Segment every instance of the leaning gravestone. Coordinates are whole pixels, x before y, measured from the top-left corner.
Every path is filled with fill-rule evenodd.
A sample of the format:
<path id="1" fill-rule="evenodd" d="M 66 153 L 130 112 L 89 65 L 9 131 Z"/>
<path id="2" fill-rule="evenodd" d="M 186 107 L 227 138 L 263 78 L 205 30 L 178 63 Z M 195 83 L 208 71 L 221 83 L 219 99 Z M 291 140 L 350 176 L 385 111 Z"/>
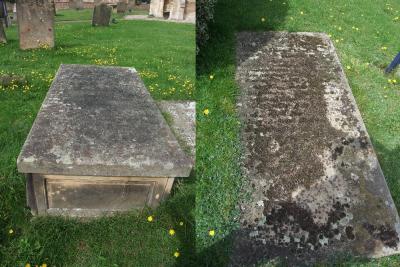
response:
<path id="1" fill-rule="evenodd" d="M 118 2 L 117 5 L 117 13 L 125 13 L 127 10 L 127 6 L 128 6 L 126 2 Z"/>
<path id="2" fill-rule="evenodd" d="M 112 7 L 104 3 L 97 5 L 94 8 L 92 20 L 92 25 L 95 26 L 109 26 L 111 18 L 112 12 Z"/>
<path id="3" fill-rule="evenodd" d="M 18 158 L 17 165 L 20 172 L 27 174 L 27 187 L 28 203 L 34 214 L 61 214 L 79 216 L 90 216 L 148 206 L 157 206 L 159 202 L 166 198 L 170 191 L 175 177 L 188 177 L 194 161 L 184 153 L 174 135 L 134 69 L 118 67 L 105 67 L 78 65 L 61 65 Z"/>
<path id="4" fill-rule="evenodd" d="M 7 43 L 7 40 L 3 24 L 3 22 L 0 18 L 0 43 Z"/>
<path id="5" fill-rule="evenodd" d="M 325 34 L 311 33 L 244 33 L 238 34 L 237 61 L 237 78 L 242 94 L 239 106 L 244 125 L 242 136 L 245 149 L 244 165 L 251 200 L 241 203 L 241 227 L 236 235 L 231 261 L 231 266 L 247 266 L 278 257 L 289 265 L 311 264 L 317 261 L 327 260 L 331 256 L 348 253 L 356 256 L 377 257 L 399 253 L 399 217 L 367 132 L 332 43 Z"/>
<path id="6" fill-rule="evenodd" d="M 43 47 L 54 47 L 54 15 L 53 0 L 36 0 L 38 1 L 23 0 L 17 1 L 17 6 L 16 6 L 18 15 L 19 39 L 21 49 L 31 49 Z"/>

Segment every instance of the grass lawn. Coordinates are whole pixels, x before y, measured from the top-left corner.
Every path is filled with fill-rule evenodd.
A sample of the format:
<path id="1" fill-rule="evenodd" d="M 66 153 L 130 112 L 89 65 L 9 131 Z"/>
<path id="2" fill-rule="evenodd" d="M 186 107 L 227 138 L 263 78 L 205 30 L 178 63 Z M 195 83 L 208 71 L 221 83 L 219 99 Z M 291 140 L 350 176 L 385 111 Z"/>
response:
<path id="1" fill-rule="evenodd" d="M 244 30 L 257 31 L 300 31 L 325 32 L 331 35 L 337 49 L 365 123 L 371 137 L 397 208 L 400 209 L 400 77 L 397 75 L 397 85 L 387 79 L 396 79 L 395 74 L 387 76 L 383 74 L 383 70 L 400 50 L 399 34 L 400 22 L 400 2 L 396 0 L 339 0 L 335 1 L 325 0 L 314 1 L 302 0 L 279 1 L 275 0 L 218 0 L 216 7 L 215 20 L 211 27 L 211 38 L 206 47 L 202 49 L 197 59 L 197 96 L 199 110 L 209 109 L 209 115 L 199 116 L 198 127 L 196 211 L 196 245 L 204 265 L 213 266 L 223 266 L 229 254 L 231 236 L 236 228 L 238 211 L 235 207 L 243 197 L 238 192 L 244 178 L 238 165 L 242 151 L 239 142 L 240 125 L 238 121 L 235 105 L 239 90 L 234 81 L 235 67 L 235 32 Z M 400 266 L 400 256 L 394 256 L 375 260 L 343 259 L 336 262 L 346 266 Z M 208 234 L 209 229 L 214 229 L 216 234 L 212 239 Z"/>
<path id="2" fill-rule="evenodd" d="M 27 262 L 33 266 L 45 263 L 49 266 L 190 266 L 194 257 L 194 179 L 179 181 L 175 185 L 169 201 L 156 210 L 133 211 L 128 214 L 88 221 L 58 218 L 33 218 L 25 206 L 25 178 L 16 170 L 16 159 L 60 63 L 89 64 L 131 66 L 138 70 L 155 99 L 193 99 L 195 75 L 195 32 L 194 25 L 143 21 L 121 21 L 108 27 L 91 27 L 90 23 L 65 23 L 56 25 L 56 48 L 22 51 L 18 47 L 17 30 L 14 26 L 6 31 L 9 40 L 8 44 L 0 46 L 0 72 L 22 75 L 28 80 L 26 85 L 13 85 L 0 88 L 0 266 L 24 266 Z M 176 230 L 175 236 L 169 236 L 168 232 L 171 227 Z M 146 220 L 149 215 L 155 216 L 151 223 Z M 181 257 L 176 258 L 172 255 L 178 250 Z"/>
<path id="3" fill-rule="evenodd" d="M 93 13 L 93 9 L 84 9 L 80 10 L 68 9 L 64 9 L 62 10 L 58 10 L 55 19 L 56 22 L 75 21 L 87 20 L 91 20 L 92 18 Z M 126 15 L 147 15 L 149 11 L 143 10 L 132 10 L 132 12 L 127 12 L 124 14 L 113 13 L 112 16 L 113 18 L 120 19 L 124 17 Z"/>

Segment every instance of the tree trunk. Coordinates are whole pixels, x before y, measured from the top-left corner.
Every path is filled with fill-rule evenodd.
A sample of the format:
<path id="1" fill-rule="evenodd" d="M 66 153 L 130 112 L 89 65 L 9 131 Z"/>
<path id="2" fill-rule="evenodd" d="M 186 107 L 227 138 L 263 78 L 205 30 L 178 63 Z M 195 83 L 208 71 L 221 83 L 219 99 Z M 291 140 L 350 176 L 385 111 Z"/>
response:
<path id="1" fill-rule="evenodd" d="M 55 17 L 57 15 L 56 6 L 55 0 L 51 1 L 53 2 L 54 14 Z"/>
<path id="2" fill-rule="evenodd" d="M 0 19 L 0 43 L 7 43 L 7 41 L 4 29 L 3 23 L 3 19 Z"/>

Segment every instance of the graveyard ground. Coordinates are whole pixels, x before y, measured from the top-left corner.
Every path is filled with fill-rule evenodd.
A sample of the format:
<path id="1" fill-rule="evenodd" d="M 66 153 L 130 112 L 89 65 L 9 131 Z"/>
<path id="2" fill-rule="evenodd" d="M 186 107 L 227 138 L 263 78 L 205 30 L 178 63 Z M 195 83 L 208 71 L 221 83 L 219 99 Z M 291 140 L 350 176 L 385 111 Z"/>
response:
<path id="1" fill-rule="evenodd" d="M 239 211 L 235 209 L 237 202 L 247 197 L 238 194 L 243 178 L 240 167 L 236 163 L 240 162 L 241 150 L 239 143 L 240 126 L 235 108 L 236 98 L 239 92 L 234 80 L 235 70 L 235 32 L 247 30 L 252 31 L 306 31 L 325 32 L 331 35 L 336 47 L 358 105 L 370 135 L 398 210 L 400 209 L 400 75 L 384 75 L 383 70 L 400 50 L 398 31 L 400 24 L 400 3 L 395 0 L 373 0 L 335 1 L 325 0 L 317 1 L 297 0 L 280 1 L 274 0 L 255 0 L 251 1 L 231 0 L 218 0 L 215 12 L 215 21 L 211 28 L 211 38 L 197 59 L 197 75 L 198 110 L 207 110 L 208 115 L 199 116 L 198 124 L 196 214 L 196 245 L 203 265 L 214 266 L 221 266 L 228 261 L 231 237 L 237 226 L 236 221 Z M 335 263 L 341 266 L 400 266 L 400 255 L 373 260 L 348 258 L 349 259 L 336 259 Z M 210 238 L 209 229 L 214 230 L 215 235 Z M 264 266 L 274 266 L 273 262 Z"/>
<path id="2" fill-rule="evenodd" d="M 24 177 L 16 170 L 16 159 L 60 63 L 111 65 L 136 67 L 155 99 L 194 99 L 195 61 L 195 32 L 194 25 L 143 21 L 120 21 L 105 28 L 91 27 L 90 22 L 56 24 L 56 48 L 27 51 L 18 50 L 17 27 L 7 28 L 8 44 L 0 46 L 0 74 L 13 73 L 26 79 L 26 83 L 22 84 L 15 82 L 9 86 L 0 88 L 0 261 L 0 266 L 24 266 L 29 263 L 33 266 L 45 263 L 49 266 L 161 266 L 190 266 L 194 255 L 194 179 L 179 181 L 174 187 L 172 197 L 162 206 L 156 210 L 146 210 L 119 216 L 88 221 L 78 221 L 73 219 L 51 218 L 32 218 L 25 204 Z M 176 235 L 169 236 L 169 229 L 175 229 Z M 153 216 L 153 222 L 146 221 L 149 215 Z M 180 254 L 178 258 L 173 257 L 177 250 Z"/>
<path id="3" fill-rule="evenodd" d="M 54 21 L 59 22 L 72 21 L 91 20 L 92 18 L 92 13 L 93 15 L 92 9 L 84 9 L 80 10 L 68 9 L 63 9 L 65 10 L 61 10 L 57 11 L 57 14 Z M 114 13 L 112 15 L 113 18 L 120 19 L 124 17 L 126 15 L 147 15 L 149 11 L 143 10 L 134 10 L 131 12 L 127 12 L 126 14 L 122 14 Z"/>

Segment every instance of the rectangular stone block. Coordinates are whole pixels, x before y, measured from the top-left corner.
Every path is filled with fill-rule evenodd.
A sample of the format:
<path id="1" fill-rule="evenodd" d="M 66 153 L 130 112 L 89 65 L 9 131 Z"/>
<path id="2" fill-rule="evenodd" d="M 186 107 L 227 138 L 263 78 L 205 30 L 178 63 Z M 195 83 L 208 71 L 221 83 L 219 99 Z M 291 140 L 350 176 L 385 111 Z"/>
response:
<path id="1" fill-rule="evenodd" d="M 54 47 L 54 9 L 52 0 L 18 0 L 16 6 L 18 15 L 19 39 L 21 49 L 31 49 L 43 47 Z"/>
<path id="2" fill-rule="evenodd" d="M 168 196 L 175 177 L 189 177 L 194 161 L 192 156 L 185 153 L 153 100 L 135 70 L 131 68 L 76 65 L 61 65 L 18 158 L 17 165 L 20 172 L 27 174 L 27 189 L 28 203 L 34 214 L 60 214 L 76 216 L 89 216 L 123 211 L 146 206 L 155 206 Z M 182 123 L 171 123 L 182 127 Z M 178 118 L 176 122 L 185 121 Z"/>
<path id="3" fill-rule="evenodd" d="M 243 32 L 237 35 L 237 81 L 241 89 L 241 96 L 238 106 L 244 124 L 242 138 L 245 149 L 244 169 L 247 179 L 246 184 L 252 199 L 241 204 L 240 230 L 236 234 L 231 266 L 249 266 L 260 261 L 280 257 L 288 266 L 311 265 L 317 261 L 325 261 L 331 257 L 350 254 L 354 256 L 377 257 L 399 253 L 399 217 L 366 129 L 332 42 L 325 34 L 272 32 L 260 33 Z"/>
<path id="4" fill-rule="evenodd" d="M 104 215 L 110 215 L 116 212 L 121 212 L 141 208 L 145 206 L 151 207 L 155 207 L 169 195 L 171 188 L 173 184 L 174 178 L 156 177 L 112 177 L 90 176 L 73 176 L 53 175 L 31 174 L 27 176 L 27 194 L 28 206 L 31 207 L 33 214 L 38 215 L 61 215 L 83 217 L 88 217 Z"/>
<path id="5" fill-rule="evenodd" d="M 97 5 L 94 7 L 92 21 L 92 25 L 95 26 L 109 26 L 111 18 L 112 12 L 112 7 L 104 3 Z"/>

